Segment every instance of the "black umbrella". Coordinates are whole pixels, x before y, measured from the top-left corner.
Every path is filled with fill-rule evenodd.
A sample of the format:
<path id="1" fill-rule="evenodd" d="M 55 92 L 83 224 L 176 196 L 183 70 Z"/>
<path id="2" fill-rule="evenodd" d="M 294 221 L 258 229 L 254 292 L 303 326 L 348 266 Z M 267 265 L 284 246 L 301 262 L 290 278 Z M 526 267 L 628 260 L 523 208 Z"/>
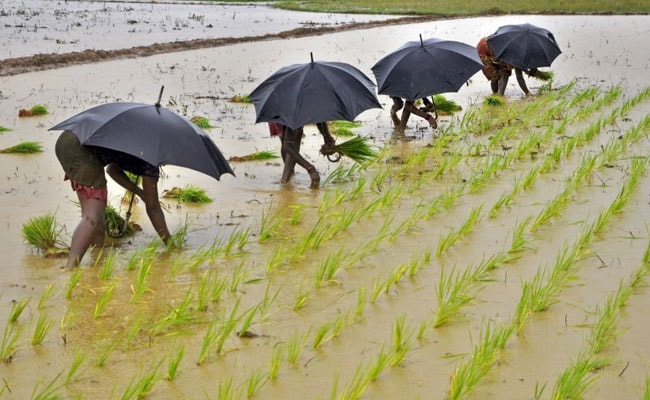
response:
<path id="1" fill-rule="evenodd" d="M 488 37 L 488 45 L 494 52 L 497 59 L 512 65 L 523 70 L 533 68 L 550 66 L 554 59 L 558 57 L 561 51 L 552 33 L 545 29 L 528 23 L 515 25 L 508 25 L 498 28 L 496 32 Z"/>
<path id="2" fill-rule="evenodd" d="M 350 64 L 339 62 L 313 61 L 313 55 L 311 62 L 286 66 L 278 70 L 256 87 L 250 95 L 256 110 L 256 122 L 276 122 L 291 128 L 298 128 L 307 124 L 337 120 L 353 121 L 359 113 L 372 108 L 382 108 L 375 93 L 375 85 L 366 75 Z"/>
<path id="3" fill-rule="evenodd" d="M 423 40 L 420 35 L 420 41 L 411 41 L 379 60 L 372 68 L 378 87 L 378 93 L 401 98 L 411 101 L 436 94 L 458 91 L 464 83 L 483 67 L 475 47 L 459 42 L 434 38 Z"/>
<path id="4" fill-rule="evenodd" d="M 235 174 L 215 143 L 199 127 L 181 115 L 160 106 L 159 102 L 154 105 L 138 103 L 118 102 L 96 106 L 80 113 L 54 126 L 49 130 L 70 130 L 77 136 L 82 144 L 117 150 L 134 156 L 155 166 L 174 165 L 185 167 L 207 174 L 218 180 L 223 173 Z"/>

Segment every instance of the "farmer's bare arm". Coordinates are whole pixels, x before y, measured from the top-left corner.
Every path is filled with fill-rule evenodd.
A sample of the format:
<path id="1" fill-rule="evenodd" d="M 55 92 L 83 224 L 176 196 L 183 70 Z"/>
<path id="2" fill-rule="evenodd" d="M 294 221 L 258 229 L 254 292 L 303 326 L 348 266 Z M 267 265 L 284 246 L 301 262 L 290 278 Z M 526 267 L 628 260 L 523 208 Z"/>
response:
<path id="1" fill-rule="evenodd" d="M 321 122 L 316 124 L 319 131 L 323 137 L 324 141 L 325 144 L 329 146 L 334 146 L 335 142 L 334 138 L 331 135 L 328 127 L 327 122 Z"/>
<path id="2" fill-rule="evenodd" d="M 163 212 L 159 202 L 157 184 L 157 178 L 146 176 L 142 177 L 143 194 L 142 199 L 144 200 L 147 214 L 154 228 L 164 243 L 168 242 L 171 236 L 167 226 Z"/>
<path id="3" fill-rule="evenodd" d="M 133 193 L 142 198 L 143 198 L 144 194 L 142 189 L 136 185 L 116 163 L 112 163 L 107 166 L 106 170 L 110 177 L 117 183 L 125 189 Z"/>

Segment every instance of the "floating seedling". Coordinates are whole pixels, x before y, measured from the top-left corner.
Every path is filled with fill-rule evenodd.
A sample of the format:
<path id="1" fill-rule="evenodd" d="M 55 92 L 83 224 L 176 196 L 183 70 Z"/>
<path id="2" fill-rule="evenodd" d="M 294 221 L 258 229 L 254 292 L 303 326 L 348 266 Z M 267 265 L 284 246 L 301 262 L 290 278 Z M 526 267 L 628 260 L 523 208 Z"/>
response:
<path id="1" fill-rule="evenodd" d="M 231 103 L 232 102 L 239 103 L 243 103 L 252 104 L 253 102 L 249 94 L 246 94 L 242 95 L 236 95 L 230 98 Z"/>
<path id="2" fill-rule="evenodd" d="M 10 147 L 0 150 L 0 153 L 7 154 L 29 154 L 38 153 L 42 152 L 42 145 L 38 142 L 26 141 Z"/>
<path id="3" fill-rule="evenodd" d="M 272 151 L 267 150 L 263 150 L 242 156 L 231 156 L 228 161 L 235 162 L 258 161 L 264 161 L 281 158 L 278 154 Z"/>
<path id="4" fill-rule="evenodd" d="M 190 119 L 191 123 L 192 122 L 200 128 L 205 129 L 210 129 L 215 127 L 211 125 L 211 124 L 208 118 L 200 116 L 195 116 Z"/>
<path id="5" fill-rule="evenodd" d="M 48 114 L 49 112 L 45 106 L 43 105 L 39 104 L 35 105 L 29 109 L 20 109 L 19 112 L 19 117 L 25 117 L 40 116 Z"/>
<path id="6" fill-rule="evenodd" d="M 194 186 L 188 186 L 184 188 L 174 187 L 171 189 L 163 191 L 163 197 L 168 198 L 174 198 L 181 202 L 204 203 L 208 203 L 212 202 L 212 199 L 206 195 L 206 191 L 204 189 Z"/>

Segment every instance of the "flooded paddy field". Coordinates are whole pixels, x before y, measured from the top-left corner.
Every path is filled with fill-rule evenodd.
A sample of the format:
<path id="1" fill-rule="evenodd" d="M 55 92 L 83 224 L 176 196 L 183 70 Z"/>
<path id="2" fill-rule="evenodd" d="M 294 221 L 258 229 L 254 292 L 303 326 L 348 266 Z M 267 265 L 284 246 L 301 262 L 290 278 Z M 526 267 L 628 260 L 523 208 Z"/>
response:
<path id="1" fill-rule="evenodd" d="M 30 155 L 0 154 L 0 213 L 2 217 L 0 311 L 3 333 L 0 398 L 22 399 L 50 393 L 62 398 L 289 398 L 401 398 L 545 399 L 575 388 L 560 378 L 584 364 L 585 398 L 641 399 L 647 390 L 649 346 L 647 335 L 649 216 L 648 152 L 650 61 L 645 45 L 650 19 L 645 16 L 510 16 L 474 18 L 380 27 L 316 36 L 238 44 L 0 77 L 0 125 L 12 129 L 0 134 L 0 149 L 28 140 L 41 142 L 44 152 Z M 433 133 L 422 120 L 412 118 L 404 135 L 394 133 L 388 112 L 390 98 L 379 96 L 385 108 L 363 112 L 355 131 L 383 153 L 379 161 L 360 169 L 347 162 L 332 164 L 318 154 L 320 139 L 315 126 L 306 127 L 303 151 L 322 173 L 322 188 L 311 191 L 307 174 L 299 169 L 290 185 L 280 185 L 281 161 L 232 162 L 237 177 L 223 176 L 220 182 L 188 169 L 166 166 L 160 191 L 192 184 L 204 188 L 213 201 L 200 206 L 163 199 L 170 230 L 188 229 L 182 249 L 167 251 L 158 241 L 141 204 L 136 204 L 133 218 L 144 230 L 108 246 L 101 257 L 88 255 L 77 270 L 62 269 L 63 258 L 47 258 L 25 245 L 20 227 L 31 217 L 54 212 L 66 243 L 80 216 L 53 150 L 58 133 L 47 128 L 93 105 L 114 101 L 154 102 L 164 84 L 163 105 L 186 116 L 206 116 L 214 127 L 206 131 L 228 158 L 267 149 L 279 153 L 279 140 L 269 137 L 267 125 L 256 123 L 253 105 L 230 102 L 233 96 L 246 94 L 279 67 L 313 58 L 349 62 L 368 74 L 377 59 L 417 36 L 450 38 L 472 44 L 502 25 L 526 21 L 553 31 L 563 52 L 550 68 L 556 76 L 550 88 L 529 79 L 534 96 L 525 99 L 512 78 L 503 108 L 484 108 L 483 101 L 490 93 L 489 84 L 479 72 L 457 93 L 444 94 L 464 107 L 460 114 L 440 117 L 440 129 Z M 18 109 L 44 104 L 49 115 L 19 119 Z M 109 184 L 109 203 L 124 210 L 119 187 Z M 39 320 L 51 323 L 42 341 L 34 344 Z M 8 320 L 19 303 L 27 305 L 13 323 Z"/>

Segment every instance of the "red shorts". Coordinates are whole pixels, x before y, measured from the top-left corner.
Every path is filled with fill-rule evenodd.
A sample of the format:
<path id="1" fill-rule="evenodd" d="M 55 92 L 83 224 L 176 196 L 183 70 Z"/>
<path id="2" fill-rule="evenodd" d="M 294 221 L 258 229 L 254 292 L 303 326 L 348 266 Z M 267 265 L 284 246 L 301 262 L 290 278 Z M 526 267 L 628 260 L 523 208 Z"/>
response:
<path id="1" fill-rule="evenodd" d="M 94 188 L 82 185 L 78 183 L 71 179 L 70 180 L 72 189 L 79 194 L 77 196 L 84 197 L 90 199 L 95 199 L 101 201 L 105 204 L 107 204 L 107 188 Z"/>

